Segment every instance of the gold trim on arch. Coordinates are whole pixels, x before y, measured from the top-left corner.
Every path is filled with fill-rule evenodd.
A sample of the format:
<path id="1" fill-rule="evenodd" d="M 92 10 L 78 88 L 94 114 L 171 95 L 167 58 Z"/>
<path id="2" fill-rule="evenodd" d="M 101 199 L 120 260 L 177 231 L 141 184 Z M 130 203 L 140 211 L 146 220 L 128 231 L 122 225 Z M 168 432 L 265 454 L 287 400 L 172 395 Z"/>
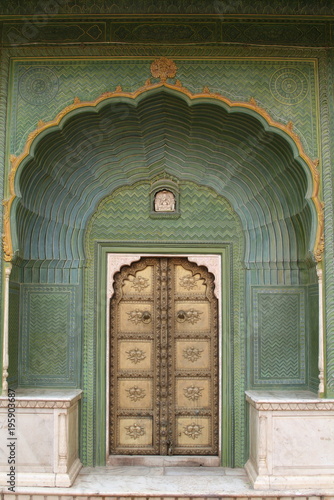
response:
<path id="1" fill-rule="evenodd" d="M 93 101 L 82 101 L 76 96 L 73 102 L 58 113 L 54 120 L 47 122 L 40 120 L 35 130 L 29 134 L 23 152 L 18 156 L 10 155 L 11 166 L 8 178 L 9 190 L 9 198 L 3 202 L 4 206 L 4 233 L 3 238 L 4 260 L 10 262 L 13 257 L 13 250 L 10 219 L 11 207 L 16 196 L 15 189 L 15 177 L 18 169 L 23 160 L 29 155 L 32 144 L 36 137 L 50 128 L 57 126 L 65 116 L 74 110 L 82 108 L 96 107 L 100 103 L 107 99 L 121 97 L 133 99 L 148 91 L 164 87 L 179 92 L 192 100 L 204 98 L 210 100 L 222 102 L 231 108 L 247 109 L 255 112 L 265 120 L 268 125 L 282 131 L 292 138 L 297 147 L 299 155 L 307 165 L 311 173 L 313 181 L 313 190 L 311 198 L 315 206 L 317 214 L 317 228 L 313 253 L 316 262 L 321 262 L 324 249 L 324 204 L 320 201 L 319 194 L 320 187 L 319 160 L 312 160 L 305 152 L 300 138 L 293 130 L 293 123 L 283 124 L 272 119 L 268 112 L 259 106 L 253 96 L 248 102 L 238 101 L 232 101 L 219 93 L 210 91 L 209 87 L 205 86 L 201 93 L 193 93 L 189 90 L 178 80 L 173 84 L 167 83 L 167 79 L 175 76 L 177 68 L 173 62 L 166 58 L 161 58 L 154 61 L 151 65 L 152 76 L 161 78 L 159 82 L 153 84 L 149 78 L 143 86 L 132 92 L 124 92 L 119 84 L 114 91 L 105 92 Z"/>

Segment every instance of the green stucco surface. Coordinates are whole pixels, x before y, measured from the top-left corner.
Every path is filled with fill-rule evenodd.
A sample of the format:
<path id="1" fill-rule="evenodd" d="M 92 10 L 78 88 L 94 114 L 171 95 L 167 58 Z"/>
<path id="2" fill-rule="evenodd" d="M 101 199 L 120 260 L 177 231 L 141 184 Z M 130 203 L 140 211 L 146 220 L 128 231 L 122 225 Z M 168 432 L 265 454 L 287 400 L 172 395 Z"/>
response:
<path id="1" fill-rule="evenodd" d="M 17 198 L 13 223 L 17 258 L 11 277 L 9 318 L 10 354 L 9 384 L 39 387 L 82 387 L 81 428 L 81 458 L 86 465 L 103 463 L 105 447 L 105 353 L 107 332 L 103 329 L 105 310 L 105 252 L 172 249 L 172 253 L 185 252 L 189 247 L 224 254 L 228 262 L 224 314 L 229 316 L 223 386 L 229 400 L 223 416 L 223 429 L 228 437 L 223 456 L 224 465 L 244 465 L 247 447 L 244 388 L 318 388 L 318 291 L 314 264 L 310 259 L 316 216 L 312 207 L 309 176 L 285 137 L 264 129 L 258 118 L 241 113 L 230 114 L 226 110 L 204 102 L 195 106 L 172 93 L 161 93 L 123 104 L 109 101 L 92 112 L 73 113 L 61 126 L 35 141 L 31 154 L 16 179 Z M 1 18 L 2 42 L 0 92 L 1 170 L 0 189 L 8 197 L 7 176 L 10 154 L 20 155 L 29 133 L 35 129 L 39 120 L 50 121 L 75 98 L 90 101 L 121 84 L 124 91 L 136 91 L 150 76 L 150 63 L 164 54 L 177 62 L 177 79 L 194 94 L 206 87 L 234 101 L 249 101 L 251 97 L 276 120 L 284 124 L 292 122 L 307 154 L 313 159 L 320 158 L 322 196 L 325 202 L 324 319 L 325 329 L 326 395 L 334 396 L 334 300 L 333 141 L 330 134 L 333 129 L 334 105 L 333 86 L 334 60 L 331 17 L 320 16 L 334 14 L 332 5 L 298 1 L 270 2 L 151 2 L 102 2 L 97 13 L 94 0 L 59 1 L 56 13 L 47 13 L 47 22 L 29 33 L 25 16 L 39 13 L 37 2 L 31 0 L 15 5 L 0 1 L 0 14 L 17 14 L 18 18 Z M 180 218 L 156 220 L 149 215 L 150 182 L 165 171 L 180 181 Z M 308 18 L 288 18 L 293 14 L 308 14 Z M 167 12 L 180 17 L 153 16 Z"/>
<path id="2" fill-rule="evenodd" d="M 187 60 L 176 57 L 175 61 L 178 67 L 177 76 L 184 86 L 194 93 L 200 93 L 205 85 L 233 101 L 249 101 L 252 97 L 277 121 L 284 123 L 292 120 L 296 132 L 301 138 L 306 152 L 312 157 L 317 157 L 318 153 L 316 130 L 316 103 L 315 80 L 317 76 L 314 62 L 275 60 L 249 60 L 242 58 L 235 60 L 224 58 L 215 61 L 201 60 Z M 114 90 L 120 84 L 125 92 L 133 92 L 143 85 L 150 76 L 151 59 L 120 60 L 116 59 L 107 60 L 103 59 L 94 61 L 88 60 L 70 60 L 27 62 L 18 61 L 13 63 L 12 70 L 13 92 L 11 105 L 11 154 L 19 154 L 22 150 L 28 134 L 36 128 L 39 120 L 50 121 L 66 106 L 72 103 L 76 96 L 83 101 L 92 101 L 105 92 Z"/>

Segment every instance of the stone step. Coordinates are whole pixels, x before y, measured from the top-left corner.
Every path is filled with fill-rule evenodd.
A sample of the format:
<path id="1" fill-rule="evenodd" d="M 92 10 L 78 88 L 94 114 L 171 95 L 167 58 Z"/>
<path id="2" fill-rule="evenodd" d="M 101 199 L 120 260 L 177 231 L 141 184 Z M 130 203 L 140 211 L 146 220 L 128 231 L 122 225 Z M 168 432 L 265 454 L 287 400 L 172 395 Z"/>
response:
<path id="1" fill-rule="evenodd" d="M 244 469 L 234 469 L 219 467 L 144 467 L 140 466 L 126 467 L 107 466 L 92 468 L 87 467 L 82 469 L 71 487 L 19 487 L 19 475 L 14 493 L 9 493 L 7 489 L 3 487 L 1 500 L 152 500 L 295 500 L 334 500 L 334 484 L 332 490 L 308 489 L 274 491 L 253 489 Z"/>
<path id="2" fill-rule="evenodd" d="M 320 495 L 315 495 L 305 496 L 301 495 L 295 496 L 284 495 L 276 496 L 271 496 L 271 491 L 265 496 L 261 496 L 257 493 L 252 496 L 237 495 L 238 493 L 232 496 L 226 496 L 222 494 L 218 496 L 168 496 L 168 492 L 163 496 L 139 496 L 132 495 L 128 496 L 113 496 L 96 494 L 92 495 L 83 495 L 79 494 L 71 495 L 61 495 L 51 494 L 47 495 L 15 493 L 3 494 L 3 500 L 101 500 L 99 499 L 108 500 L 334 500 L 334 496 Z"/>

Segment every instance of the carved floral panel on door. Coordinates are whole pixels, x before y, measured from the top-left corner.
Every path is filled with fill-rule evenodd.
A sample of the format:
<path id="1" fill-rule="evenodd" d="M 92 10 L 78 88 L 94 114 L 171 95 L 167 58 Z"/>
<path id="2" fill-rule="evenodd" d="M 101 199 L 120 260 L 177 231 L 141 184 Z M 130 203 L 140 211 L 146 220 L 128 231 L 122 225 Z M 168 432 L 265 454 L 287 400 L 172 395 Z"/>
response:
<path id="1" fill-rule="evenodd" d="M 124 267 L 115 277 L 115 292 L 111 302 L 110 437 L 110 452 L 114 454 L 197 455 L 218 455 L 218 371 L 217 300 L 214 294 L 213 276 L 204 267 L 200 267 L 184 258 L 143 258 L 138 262 Z"/>

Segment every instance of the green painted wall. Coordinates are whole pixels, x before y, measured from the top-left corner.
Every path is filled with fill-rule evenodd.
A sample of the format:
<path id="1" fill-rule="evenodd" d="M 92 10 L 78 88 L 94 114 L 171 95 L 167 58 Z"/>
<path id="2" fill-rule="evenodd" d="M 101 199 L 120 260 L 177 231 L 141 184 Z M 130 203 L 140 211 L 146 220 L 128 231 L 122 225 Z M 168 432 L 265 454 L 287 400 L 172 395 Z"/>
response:
<path id="1" fill-rule="evenodd" d="M 267 60 L 240 58 L 233 60 L 226 58 L 215 60 L 199 59 L 193 60 L 174 57 L 178 68 L 177 77 L 185 87 L 194 93 L 202 92 L 203 87 L 208 86 L 211 91 L 220 93 L 233 101 L 249 101 L 253 96 L 259 105 L 269 112 L 272 118 L 283 123 L 293 122 L 295 132 L 300 135 L 306 152 L 312 157 L 318 156 L 316 111 L 317 107 L 315 87 L 317 75 L 314 61 L 288 61 L 280 58 Z M 66 106 L 72 104 L 75 96 L 84 101 L 96 100 L 102 93 L 113 90 L 120 84 L 124 91 L 131 92 L 141 87 L 150 76 L 150 66 L 152 59 L 105 59 L 88 60 L 65 60 L 21 61 L 13 62 L 12 68 L 11 131 L 11 154 L 18 154 L 22 151 L 28 134 L 36 128 L 39 120 L 50 121 Z"/>
<path id="2" fill-rule="evenodd" d="M 81 343 L 79 319 L 77 312 L 77 287 L 63 285 L 21 284 L 21 300 L 20 359 L 19 384 L 23 387 L 49 386 L 58 387 L 76 387 L 79 383 L 80 358 L 79 351 Z"/>
<path id="3" fill-rule="evenodd" d="M 30 19 L 34 30 L 29 31 L 23 15 L 36 15 L 36 2 L 3 6 L 3 12 L 18 14 L 20 18 L 0 20 L 4 46 L 1 56 L 0 102 L 1 132 L 0 166 L 4 174 L 0 180 L 0 192 L 4 189 L 10 154 L 21 154 L 27 136 L 41 120 L 50 120 L 76 97 L 89 101 L 121 84 L 124 90 L 135 90 L 147 80 L 151 61 L 164 54 L 176 60 L 178 68 L 177 78 L 193 92 L 200 92 L 205 85 L 233 100 L 247 101 L 252 97 L 277 120 L 286 123 L 292 121 L 307 153 L 312 157 L 321 159 L 323 197 L 325 201 L 326 246 L 325 263 L 326 391 L 328 396 L 334 396 L 334 279 L 333 165 L 334 144 L 330 134 L 334 124 L 334 98 L 333 93 L 334 51 L 320 48 L 333 45 L 331 18 L 320 18 L 320 14 L 333 14 L 331 7 L 305 4 L 301 13 L 319 17 L 303 19 L 266 17 L 279 13 L 277 4 L 262 2 L 201 2 L 191 4 L 145 1 L 131 5 L 103 3 L 100 8 L 111 15 L 81 19 L 80 15 L 95 12 L 94 2 L 80 0 L 75 4 L 61 0 L 53 16 L 48 12 L 45 26 Z M 201 182 L 209 182 L 208 172 L 180 172 L 182 188 L 182 217 L 177 220 L 157 221 L 149 218 L 145 203 L 149 181 L 162 167 L 145 172 L 146 183 L 141 173 L 117 178 L 100 204 L 101 193 L 95 197 L 91 209 L 98 208 L 90 223 L 85 242 L 89 261 L 67 258 L 73 249 L 65 245 L 59 258 L 33 256 L 35 235 L 24 259 L 19 258 L 13 271 L 10 289 L 10 383 L 37 387 L 83 387 L 81 454 L 86 465 L 103 462 L 103 434 L 98 429 L 103 419 L 96 409 L 105 393 L 98 385 L 104 377 L 101 361 L 104 350 L 97 328 L 101 323 L 99 280 L 105 269 L 99 252 L 103 245 L 123 249 L 157 245 L 205 245 L 206 249 L 232 248 L 230 274 L 230 308 L 233 312 L 230 328 L 230 359 L 234 362 L 229 390 L 235 404 L 223 425 L 232 436 L 224 463 L 243 465 L 245 458 L 245 410 L 243 390 L 247 387 L 266 388 L 318 388 L 317 354 L 318 302 L 315 269 L 302 255 L 310 230 L 310 218 L 306 208 L 291 234 L 295 235 L 300 251 L 293 264 L 290 259 L 281 266 L 261 262 L 243 261 L 244 238 L 238 218 L 227 201 L 208 187 L 200 187 Z M 38 220 L 34 228 L 55 227 L 52 250 L 57 251 L 67 229 L 50 207 L 50 220 Z M 301 14 L 300 1 L 281 2 L 282 14 Z M 67 230 L 86 232 L 87 222 L 69 217 Z M 30 238 L 31 226 L 18 216 L 24 242 Z M 188 17 L 153 17 L 154 13 L 163 13 L 168 6 L 170 13 L 180 14 L 187 9 Z M 143 18 L 117 18 L 116 14 L 130 12 L 148 14 Z M 36 170 L 42 198 L 48 180 Z M 75 143 L 77 148 L 93 136 L 82 128 L 82 142 Z M 239 18 L 244 9 L 258 18 Z M 36 164 L 43 166 L 44 157 L 36 151 Z M 67 23 L 56 14 L 75 15 Z M 254 148 L 254 138 L 250 134 L 248 150 Z M 88 157 L 86 173 L 95 164 Z M 36 194 L 26 191 L 27 200 Z M 206 12 L 208 17 L 190 15 Z M 302 198 L 306 192 L 300 189 L 297 194 Z M 73 44 L 62 48 L 60 42 Z M 72 186 L 80 185 L 78 176 Z M 40 321 L 47 313 L 48 322 Z M 268 203 L 273 201 L 267 191 Z M 224 41 L 235 45 L 223 46 Z M 60 180 L 66 185 L 65 175 Z"/>

